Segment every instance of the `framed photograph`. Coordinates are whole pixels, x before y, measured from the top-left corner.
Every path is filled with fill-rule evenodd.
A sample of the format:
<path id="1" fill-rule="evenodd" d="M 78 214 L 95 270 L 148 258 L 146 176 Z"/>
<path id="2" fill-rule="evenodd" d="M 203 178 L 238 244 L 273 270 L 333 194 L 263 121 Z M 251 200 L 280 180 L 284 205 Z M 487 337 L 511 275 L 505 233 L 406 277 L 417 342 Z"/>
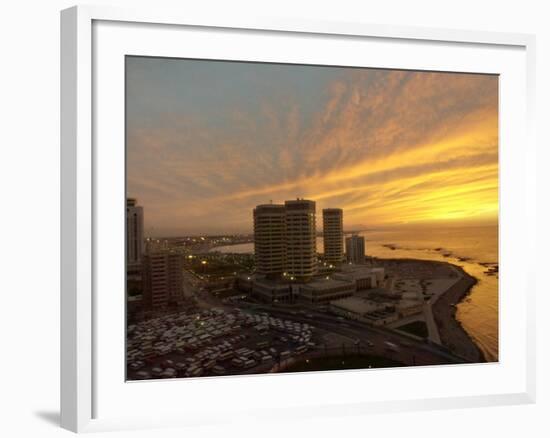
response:
<path id="1" fill-rule="evenodd" d="M 91 7 L 73 7 L 62 12 L 62 389 L 62 426 L 75 432 L 215 423 L 255 417 L 334 415 L 534 402 L 534 329 L 532 247 L 534 240 L 534 145 L 532 140 L 534 37 L 525 35 L 300 20 L 246 19 L 230 22 L 221 18 Z"/>

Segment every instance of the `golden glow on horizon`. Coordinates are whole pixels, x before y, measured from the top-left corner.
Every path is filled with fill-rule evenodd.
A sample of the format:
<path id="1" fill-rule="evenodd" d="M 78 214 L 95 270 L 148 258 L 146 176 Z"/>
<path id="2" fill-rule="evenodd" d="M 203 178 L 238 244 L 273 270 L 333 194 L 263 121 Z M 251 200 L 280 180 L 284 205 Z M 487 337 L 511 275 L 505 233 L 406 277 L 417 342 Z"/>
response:
<path id="1" fill-rule="evenodd" d="M 390 71 L 373 73 L 354 70 L 346 78 L 335 80 L 328 89 L 328 99 L 306 125 L 300 113 L 298 102 L 261 101 L 260 117 L 246 106 L 231 111 L 230 128 L 216 134 L 216 127 L 208 125 L 206 129 L 192 118 L 174 119 L 173 132 L 165 128 L 156 132 L 136 130 L 132 141 L 150 154 L 129 178 L 129 185 L 141 188 L 130 192 L 148 206 L 146 220 L 167 227 L 179 224 L 198 226 L 215 225 L 221 218 L 235 229 L 250 228 L 252 208 L 256 205 L 301 197 L 317 201 L 317 212 L 326 207 L 343 208 L 346 226 L 373 226 L 441 221 L 497 222 L 498 215 L 498 78 L 484 75 L 443 74 Z M 183 145 L 173 148 L 174 138 L 189 137 L 184 143 L 198 147 L 190 156 Z M 259 135 L 270 144 L 261 149 Z M 199 187 L 196 195 L 186 187 Z"/>
<path id="2" fill-rule="evenodd" d="M 265 195 L 279 194 L 279 200 L 293 198 L 294 191 L 306 198 L 328 205 L 337 205 L 344 209 L 347 222 L 357 224 L 382 224 L 423 222 L 430 221 L 472 219 L 486 220 L 498 218 L 498 169 L 496 115 L 496 111 L 470 126 L 469 130 L 433 143 L 418 145 L 410 149 L 375 159 L 368 159 L 346 168 L 336 169 L 325 176 L 317 175 L 272 186 L 265 186 L 234 193 L 224 199 L 239 200 L 256 199 Z M 407 176 L 378 181 L 373 185 L 368 178 L 388 172 L 400 173 L 409 167 L 418 168 L 423 166 L 434 167 L 434 169 Z M 356 202 L 341 204 L 330 201 L 343 195 L 368 193 L 366 197 L 357 196 Z M 451 159 L 465 162 L 463 166 L 446 168 L 445 163 Z M 475 158 L 485 154 L 489 157 L 490 164 L 475 164 Z M 441 162 L 441 169 L 436 165 Z"/>

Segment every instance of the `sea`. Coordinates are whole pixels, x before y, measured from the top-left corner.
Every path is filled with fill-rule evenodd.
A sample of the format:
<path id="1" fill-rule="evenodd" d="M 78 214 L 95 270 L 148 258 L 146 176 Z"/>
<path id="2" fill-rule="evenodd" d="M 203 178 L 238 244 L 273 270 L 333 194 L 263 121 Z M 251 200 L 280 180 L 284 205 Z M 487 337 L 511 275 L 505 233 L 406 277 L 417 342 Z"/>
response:
<path id="1" fill-rule="evenodd" d="M 427 260 L 445 261 L 460 266 L 469 274 L 479 280 L 466 298 L 457 305 L 456 317 L 483 353 L 487 361 L 498 361 L 499 296 L 498 275 L 487 275 L 488 266 L 498 265 L 498 225 L 468 226 L 447 225 L 443 226 L 427 226 L 415 225 L 396 228 L 374 229 L 357 233 L 365 237 L 367 255 L 382 258 L 409 258 Z M 225 253 L 253 253 L 253 243 L 247 243 L 213 248 L 213 250 Z M 323 242 L 321 236 L 317 240 L 317 252 L 323 252 Z"/>

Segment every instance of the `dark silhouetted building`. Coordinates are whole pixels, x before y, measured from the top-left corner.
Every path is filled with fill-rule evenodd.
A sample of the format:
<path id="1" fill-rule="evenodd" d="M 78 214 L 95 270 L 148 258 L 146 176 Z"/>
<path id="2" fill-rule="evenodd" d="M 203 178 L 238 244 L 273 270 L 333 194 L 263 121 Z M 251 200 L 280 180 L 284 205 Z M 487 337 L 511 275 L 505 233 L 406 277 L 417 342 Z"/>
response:
<path id="1" fill-rule="evenodd" d="M 286 270 L 287 274 L 291 279 L 295 279 L 301 281 L 307 280 L 315 274 L 317 266 L 316 245 L 316 205 L 314 201 L 302 199 L 285 201 L 286 219 Z"/>
<path id="2" fill-rule="evenodd" d="M 253 210 L 254 226 L 254 248 L 255 254 L 256 272 L 267 277 L 274 277 L 281 276 L 285 270 L 286 254 L 286 210 L 284 205 L 276 204 L 259 205 Z"/>
<path id="3" fill-rule="evenodd" d="M 343 261 L 344 253 L 343 213 L 342 209 L 336 208 L 323 209 L 323 232 L 324 254 L 325 261 L 335 265 L 339 264 Z"/>
<path id="4" fill-rule="evenodd" d="M 143 308 L 151 310 L 160 310 L 166 307 L 170 301 L 175 301 L 183 295 L 183 255 L 168 251 L 161 251 L 146 254 L 143 258 L 143 279 L 144 285 L 143 300 Z"/>
<path id="5" fill-rule="evenodd" d="M 127 264 L 129 265 L 140 264 L 143 252 L 143 247 L 144 243 L 143 238 L 143 208 L 137 205 L 136 199 L 132 198 L 127 198 L 126 205 L 126 250 Z"/>
<path id="6" fill-rule="evenodd" d="M 347 261 L 351 263 L 358 264 L 365 263 L 365 241 L 364 237 L 356 235 L 351 236 L 346 238 L 346 253 Z"/>

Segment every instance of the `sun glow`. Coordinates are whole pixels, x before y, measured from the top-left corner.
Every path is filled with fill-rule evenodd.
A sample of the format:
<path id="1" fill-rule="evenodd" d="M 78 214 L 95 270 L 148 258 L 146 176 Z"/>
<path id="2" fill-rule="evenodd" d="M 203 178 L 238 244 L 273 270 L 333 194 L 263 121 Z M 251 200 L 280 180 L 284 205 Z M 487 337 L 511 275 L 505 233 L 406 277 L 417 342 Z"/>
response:
<path id="1" fill-rule="evenodd" d="M 183 69 L 177 68 L 173 74 L 187 85 L 180 90 L 203 90 L 194 83 L 207 73 L 215 75 L 219 92 L 207 98 L 202 94 L 177 96 L 178 90 L 165 90 L 173 104 L 166 101 L 144 104 L 152 99 L 132 102 L 147 85 L 130 83 L 129 108 L 147 115 L 145 119 L 130 115 L 128 127 L 128 190 L 148 206 L 147 222 L 162 229 L 175 229 L 182 226 L 202 231 L 249 231 L 251 224 L 250 210 L 256 205 L 274 200 L 292 199 L 298 196 L 315 200 L 318 209 L 337 206 L 345 211 L 346 225 L 378 225 L 435 221 L 485 221 L 498 219 L 498 77 L 486 75 L 344 69 L 327 70 L 323 79 L 312 80 L 312 71 L 289 66 L 283 79 L 269 74 L 260 66 L 228 63 L 225 76 L 222 62 L 213 74 L 201 63 L 202 75 L 190 74 L 199 64 L 188 61 L 186 65 L 187 79 L 181 79 Z M 252 85 L 247 79 L 256 67 L 255 81 Z M 165 64 L 163 75 L 174 66 Z M 163 108 L 163 112 L 155 114 L 154 107 Z M 293 88 L 294 76 L 299 87 Z"/>

